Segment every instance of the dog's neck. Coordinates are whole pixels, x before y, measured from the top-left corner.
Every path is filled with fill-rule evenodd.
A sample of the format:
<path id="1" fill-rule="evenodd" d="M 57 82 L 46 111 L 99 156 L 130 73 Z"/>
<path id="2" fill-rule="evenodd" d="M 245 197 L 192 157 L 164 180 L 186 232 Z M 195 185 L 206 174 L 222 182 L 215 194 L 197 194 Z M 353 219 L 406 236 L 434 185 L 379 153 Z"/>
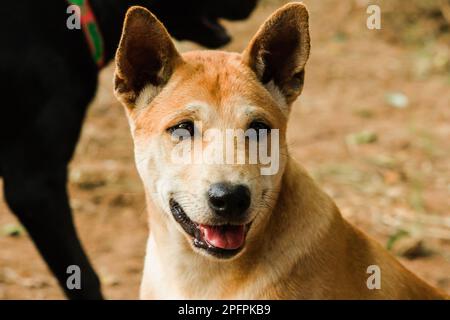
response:
<path id="1" fill-rule="evenodd" d="M 90 0 L 90 3 L 98 22 L 100 30 L 104 43 L 104 51 L 105 63 L 109 62 L 113 58 L 120 40 L 122 29 L 122 23 L 128 8 L 133 5 L 146 5 L 148 8 L 148 4 L 154 2 L 150 0 L 145 1 L 143 0 L 128 1 L 108 0 Z"/>
<path id="2" fill-rule="evenodd" d="M 274 209 L 267 217 L 266 221 L 258 221 L 259 226 L 251 226 L 258 229 L 257 234 L 248 239 L 245 251 L 238 257 L 229 261 L 216 261 L 193 251 L 189 244 L 173 222 L 162 214 L 155 212 L 156 208 L 149 199 L 149 213 L 150 233 L 149 246 L 147 254 L 146 269 L 149 265 L 156 264 L 167 267 L 160 271 L 178 286 L 173 290 L 183 298 L 201 298 L 205 296 L 221 298 L 255 298 L 247 296 L 247 292 L 252 292 L 251 288 L 255 278 L 267 279 L 267 281 L 289 277 L 288 273 L 306 256 L 311 256 L 310 252 L 315 249 L 322 238 L 329 232 L 330 226 L 340 220 L 340 216 L 334 204 L 315 184 L 302 168 L 291 160 L 287 164 L 282 182 L 281 191 Z M 204 280 L 208 278 L 208 283 L 201 286 L 195 285 Z M 147 274 L 151 272 L 147 269 L 144 273 L 144 283 Z M 193 288 L 201 288 L 202 292 L 195 292 Z M 286 267 L 287 259 L 290 266 Z M 229 284 L 224 288 L 223 283 Z M 273 286 L 270 282 L 266 286 Z M 272 298 L 262 296 L 259 298 Z M 152 269 L 152 273 L 158 272 Z"/>

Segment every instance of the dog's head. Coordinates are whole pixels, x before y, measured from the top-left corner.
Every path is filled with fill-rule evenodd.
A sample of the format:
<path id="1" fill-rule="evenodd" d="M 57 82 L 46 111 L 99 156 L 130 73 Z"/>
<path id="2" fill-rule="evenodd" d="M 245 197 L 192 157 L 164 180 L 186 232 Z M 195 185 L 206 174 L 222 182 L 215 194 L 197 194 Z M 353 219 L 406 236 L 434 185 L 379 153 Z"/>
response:
<path id="1" fill-rule="evenodd" d="M 260 233 L 275 204 L 287 158 L 285 135 L 290 106 L 302 91 L 305 65 L 309 54 L 308 12 L 302 4 L 291 3 L 276 11 L 263 25 L 242 54 L 213 51 L 191 52 L 181 55 L 176 50 L 164 26 L 148 10 L 134 6 L 127 14 L 119 47 L 116 56 L 115 94 L 126 108 L 134 141 L 137 167 L 150 202 L 161 209 L 158 217 L 166 222 L 173 234 L 190 244 L 193 249 L 206 255 L 222 258 L 234 257 Z"/>
<path id="2" fill-rule="evenodd" d="M 141 3 L 145 6 L 151 8 L 152 12 L 164 22 L 166 27 L 170 32 L 172 36 L 180 40 L 191 40 L 209 48 L 217 48 L 228 43 L 231 39 L 224 26 L 220 23 L 220 19 L 233 20 L 241 20 L 247 18 L 256 6 L 258 0 L 226 0 L 216 1 L 206 0 L 184 1 L 172 0 L 152 1 L 148 0 Z"/>

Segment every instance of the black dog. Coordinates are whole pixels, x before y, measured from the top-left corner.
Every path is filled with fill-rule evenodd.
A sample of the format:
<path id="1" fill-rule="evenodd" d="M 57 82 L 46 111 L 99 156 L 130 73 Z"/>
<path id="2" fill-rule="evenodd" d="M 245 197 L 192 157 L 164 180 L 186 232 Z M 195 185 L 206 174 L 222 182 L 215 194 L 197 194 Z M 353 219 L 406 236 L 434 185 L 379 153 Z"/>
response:
<path id="1" fill-rule="evenodd" d="M 4 192 L 7 203 L 27 229 L 38 249 L 70 299 L 102 299 L 99 280 L 81 246 L 74 227 L 66 187 L 68 173 L 67 166 L 74 152 L 88 104 L 95 95 L 99 69 L 94 60 L 88 43 L 82 30 L 69 30 L 66 24 L 69 15 L 66 11 L 69 5 L 68 1 L 44 1 L 18 0 L 3 3 L 0 24 L 0 38 L 3 43 L 0 53 L 0 72 L 3 97 L 0 109 L 0 175 L 4 180 Z M 163 0 L 144 1 L 90 0 L 89 4 L 97 20 L 97 25 L 102 35 L 104 63 L 112 59 L 120 37 L 123 19 L 127 8 L 132 5 L 145 6 L 158 16 L 175 38 L 191 40 L 212 48 L 226 44 L 230 39 L 225 30 L 218 22 L 219 18 L 234 20 L 246 18 L 256 5 L 257 0 L 224 0 L 220 1 L 200 0 L 185 1 Z M 68 265 L 79 265 L 82 273 L 80 290 L 69 290 L 66 286 Z"/>

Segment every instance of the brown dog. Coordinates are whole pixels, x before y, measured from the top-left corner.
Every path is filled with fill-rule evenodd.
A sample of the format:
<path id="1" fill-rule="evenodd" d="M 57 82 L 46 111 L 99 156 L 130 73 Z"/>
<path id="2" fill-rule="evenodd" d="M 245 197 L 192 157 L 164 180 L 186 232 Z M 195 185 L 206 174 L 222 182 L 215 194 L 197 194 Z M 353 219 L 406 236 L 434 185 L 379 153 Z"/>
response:
<path id="1" fill-rule="evenodd" d="M 202 51 L 179 54 L 162 24 L 145 8 L 135 7 L 128 12 L 116 58 L 115 93 L 126 109 L 134 139 L 137 168 L 144 184 L 148 203 L 150 231 L 141 292 L 141 298 L 171 299 L 305 299 L 436 299 L 445 297 L 407 270 L 379 245 L 344 220 L 333 202 L 288 154 L 285 138 L 287 121 L 292 103 L 302 91 L 305 67 L 310 49 L 307 10 L 301 3 L 291 3 L 276 11 L 264 24 L 242 54 L 213 51 Z M 273 171 L 263 174 L 268 163 L 221 164 L 217 162 L 173 161 L 173 151 L 180 147 L 201 146 L 204 154 L 215 157 L 222 148 L 214 139 L 199 140 L 199 124 L 203 129 L 234 130 L 255 130 L 259 136 L 246 136 L 245 151 L 251 153 L 251 141 L 257 141 L 259 148 L 264 141 L 277 161 Z"/>

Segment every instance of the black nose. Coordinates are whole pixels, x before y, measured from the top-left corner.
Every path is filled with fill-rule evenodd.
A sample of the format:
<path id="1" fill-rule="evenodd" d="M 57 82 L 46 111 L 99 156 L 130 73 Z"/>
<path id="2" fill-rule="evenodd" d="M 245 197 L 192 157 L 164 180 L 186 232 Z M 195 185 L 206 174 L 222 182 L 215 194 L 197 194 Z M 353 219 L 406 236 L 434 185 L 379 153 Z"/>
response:
<path id="1" fill-rule="evenodd" d="M 244 185 L 235 185 L 228 183 L 217 183 L 212 185 L 208 191 L 208 202 L 211 209 L 217 214 L 221 216 L 234 217 L 238 217 L 243 215 L 250 206 L 251 198 L 250 190 Z"/>

